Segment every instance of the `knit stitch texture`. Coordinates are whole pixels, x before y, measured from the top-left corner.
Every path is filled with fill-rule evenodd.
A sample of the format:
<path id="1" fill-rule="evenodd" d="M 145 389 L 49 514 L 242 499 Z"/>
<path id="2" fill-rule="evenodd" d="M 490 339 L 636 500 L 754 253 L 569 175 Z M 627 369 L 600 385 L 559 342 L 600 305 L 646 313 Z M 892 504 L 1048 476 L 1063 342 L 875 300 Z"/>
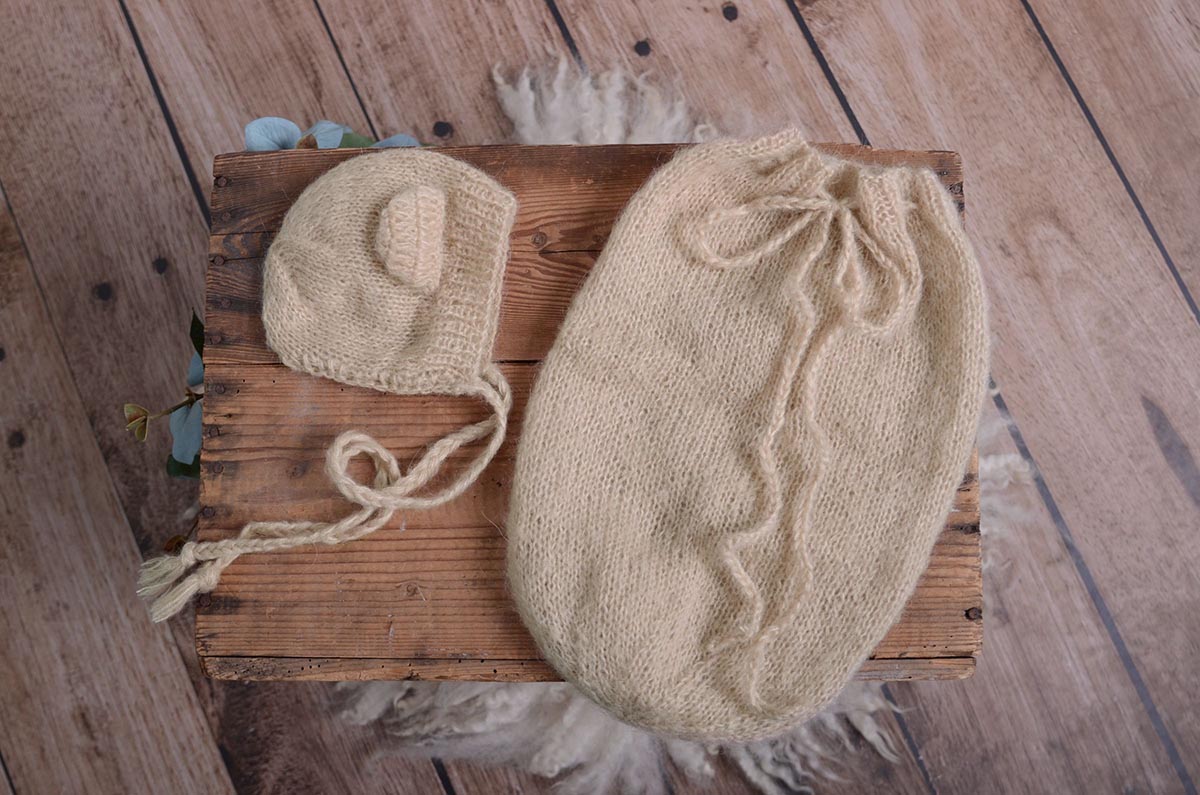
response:
<path id="1" fill-rule="evenodd" d="M 630 202 L 571 309 L 540 374 L 526 413 L 507 524 L 509 580 L 519 611 L 542 652 L 558 672 L 623 720 L 652 730 L 695 739 L 745 740 L 774 734 L 814 715 L 833 699 L 899 616 L 930 556 L 969 457 L 988 371 L 985 303 L 979 269 L 950 197 L 930 170 L 873 167 L 823 156 L 792 132 L 750 142 L 720 141 L 685 150 L 653 176 Z"/>
<path id="2" fill-rule="evenodd" d="M 289 211 L 265 261 L 263 318 L 269 345 L 289 367 L 351 384 L 404 394 L 462 394 L 489 362 L 499 314 L 500 294 L 516 198 L 481 171 L 450 157 L 421 149 L 400 149 L 354 157 L 309 185 Z"/>

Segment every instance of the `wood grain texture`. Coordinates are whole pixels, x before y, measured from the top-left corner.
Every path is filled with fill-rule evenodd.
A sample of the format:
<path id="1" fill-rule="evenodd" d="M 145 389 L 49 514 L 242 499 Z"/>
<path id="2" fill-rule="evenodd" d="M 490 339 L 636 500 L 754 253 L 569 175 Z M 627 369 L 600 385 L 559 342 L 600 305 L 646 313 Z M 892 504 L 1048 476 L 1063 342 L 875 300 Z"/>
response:
<path id="1" fill-rule="evenodd" d="M 219 720 L 214 733 L 238 793 L 274 793 L 324 795 L 328 793 L 384 793 L 402 795 L 429 795 L 443 791 L 432 763 L 428 759 L 410 758 L 398 753 L 398 741 L 381 726 L 357 727 L 339 718 L 338 710 L 344 699 L 330 684 L 318 682 L 241 682 L 213 681 Z"/>
<path id="2" fill-rule="evenodd" d="M 10 78 L 0 82 L 0 178 L 22 231 L 50 323 L 38 332 L 60 342 L 91 433 L 60 447 L 60 460 L 45 463 L 45 481 L 85 482 L 95 475 L 73 449 L 94 435 L 130 530 L 142 549 L 158 549 L 164 539 L 189 527 L 183 511 L 195 503 L 196 487 L 166 477 L 162 467 L 171 443 L 168 433 L 157 433 L 141 446 L 124 430 L 119 406 L 129 399 L 157 408 L 178 400 L 181 374 L 190 353 L 185 331 L 191 307 L 200 308 L 204 221 L 171 142 L 171 135 L 118 4 L 5 2 L 4 26 L 0 27 L 0 66 Z M 78 745 L 62 748 L 51 774 L 91 763 L 95 747 L 85 725 L 76 723 Z M 30 499 L 41 499 L 56 532 L 67 532 L 73 509 L 56 503 L 78 493 L 55 494 L 31 485 Z M 73 632 L 88 633 L 74 622 L 58 622 L 59 632 L 37 638 L 47 659 L 57 660 L 56 645 L 74 643 Z M 105 572 L 112 586 L 127 597 L 138 559 L 134 556 Z M 177 654 L 169 668 L 153 674 L 171 682 L 187 667 Z M 71 690 L 50 688 L 45 696 L 56 709 L 59 695 L 70 710 Z M 85 545 L 93 543 L 88 523 L 73 525 Z M 116 737 L 133 730 L 116 722 L 109 729 Z M 156 718 L 133 714 L 126 719 L 155 725 Z M 137 699 L 129 707 L 154 707 Z M 201 719 L 208 711 L 207 701 L 197 712 Z M 79 662 L 85 672 L 94 658 Z"/>
<path id="3" fill-rule="evenodd" d="M 408 132 L 426 143 L 459 145 L 497 143 L 507 140 L 508 126 L 495 99 L 491 74 L 495 65 L 521 65 L 569 56 L 545 3 L 535 0 L 476 3 L 468 11 L 457 4 L 428 0 L 409 0 L 398 14 L 396 7 L 373 0 L 324 4 L 325 14 L 376 128 L 382 136 Z"/>
<path id="4" fill-rule="evenodd" d="M 162 474 L 171 441 L 167 433 L 154 433 L 146 444 L 136 444 L 122 426 L 120 406 L 130 400 L 158 409 L 178 401 L 190 350 L 186 334 L 191 308 L 201 308 L 205 226 L 119 7 L 113 3 L 6 2 L 5 24 L 0 27 L 0 69 L 10 77 L 0 82 L 0 178 L 23 233 L 51 319 L 85 403 L 86 412 L 140 547 L 148 551 L 187 526 L 179 518 L 196 493 Z"/>
<path id="5" fill-rule="evenodd" d="M 558 0 L 557 4 L 576 39 L 583 61 L 597 71 L 619 65 L 636 74 L 651 72 L 658 81 L 677 91 L 696 115 L 727 136 L 752 137 L 791 127 L 802 131 L 811 140 L 855 141 L 856 135 L 782 2 L 745 2 L 734 5 L 723 0 L 704 0 L 682 3 L 671 0 L 643 0 L 613 4 L 596 3 L 585 0 Z M 734 6 L 737 13 L 732 21 L 725 16 L 724 6 Z M 648 52 L 642 56 L 634 46 L 644 41 Z"/>
<path id="6" fill-rule="evenodd" d="M 487 673 L 487 662 L 537 661 L 538 655 L 505 592 L 503 534 L 512 458 L 536 364 L 520 363 L 504 366 L 515 395 L 509 435 L 492 466 L 462 498 L 440 509 L 410 514 L 360 542 L 318 552 L 309 549 L 243 558 L 227 570 L 217 591 L 201 600 L 196 626 L 198 651 L 204 658 L 287 658 L 283 666 L 242 666 L 259 679 L 272 670 L 284 675 L 326 679 L 342 675 L 346 665 L 296 665 L 295 658 L 365 659 L 371 661 L 354 676 L 511 677 L 527 670 L 517 666 Z M 434 439 L 481 418 L 481 406 L 466 398 L 391 396 L 297 373 L 275 362 L 266 348 L 257 304 L 259 260 L 218 257 L 209 270 L 205 437 L 201 537 L 226 538 L 247 522 L 266 518 L 328 520 L 342 516 L 347 506 L 326 482 L 322 464 L 329 441 L 352 424 L 406 460 Z M 586 270 L 577 268 L 567 276 L 544 266 L 549 250 L 602 241 L 624 201 L 675 148 L 659 147 L 492 147 L 446 150 L 480 165 L 517 193 L 522 209 L 513 238 L 524 241 L 505 291 L 505 316 L 532 319 L 503 329 L 499 346 L 515 362 L 534 362 L 543 356 Z M 882 659 L 918 658 L 910 665 L 873 670 L 873 676 L 921 677 L 925 658 L 972 658 L 981 638 L 977 478 L 972 468 L 927 570 L 904 616 L 874 654 Z M 284 210 L 277 197 L 295 197 L 314 176 L 353 153 L 297 152 L 222 157 L 212 206 L 234 227 L 220 231 L 223 238 L 276 226 Z M 855 147 L 828 147 L 876 162 L 932 163 L 961 194 L 955 155 L 877 152 Z M 451 663 L 478 658 L 482 669 Z M 628 160 L 636 170 L 627 174 L 618 165 Z M 970 673 L 968 665 L 938 670 Z M 556 215 L 555 197 L 570 219 Z M 393 659 L 398 665 L 377 667 L 380 659 Z M 530 249 L 535 234 L 542 251 Z"/>
<path id="7" fill-rule="evenodd" d="M 231 793 L 232 788 L 188 678 L 169 636 L 153 625 L 126 580 L 113 572 L 133 572 L 140 559 L 102 459 L 12 218 L 0 194 L 0 333 L 4 354 L 0 359 L 0 423 L 4 436 L 0 456 L 0 588 L 5 596 L 0 606 L 0 755 L 14 787 L 21 792 L 72 792 L 85 785 L 94 792 Z M 65 461 L 74 463 L 64 477 Z"/>
<path id="8" fill-rule="evenodd" d="M 445 763 L 447 775 L 456 793 L 508 793 L 512 795 L 552 795 L 556 792 L 553 781 L 526 773 L 509 766 L 497 767 L 490 767 L 463 761 L 454 761 Z"/>
<path id="9" fill-rule="evenodd" d="M 1200 745 L 1199 668 L 1177 664 L 1200 653 L 1200 549 L 1194 542 L 1200 511 L 1171 460 L 1200 445 L 1200 368 L 1200 331 L 1116 176 L 1023 9 L 1017 4 L 989 0 L 967 6 L 933 2 L 810 4 L 804 15 L 872 140 L 892 147 L 930 140 L 960 149 L 970 167 L 973 207 L 968 226 L 985 265 L 995 339 L 992 369 L 1078 547 L 1084 569 L 1093 579 L 1165 725 L 1167 734 L 1193 759 Z"/>
<path id="10" fill-rule="evenodd" d="M 320 19 L 316 5 L 308 0 L 282 0 L 270 3 L 248 3 L 226 0 L 192 3 L 127 0 L 128 10 L 143 42 L 148 59 L 179 130 L 183 146 L 193 170 L 207 190 L 205 177 L 216 153 L 243 149 L 243 125 L 260 116 L 279 116 L 296 121 L 303 129 L 320 119 L 333 119 L 369 136 L 370 128 Z"/>
<path id="11" fill-rule="evenodd" d="M 551 252 L 515 251 L 510 255 L 503 290 L 499 333 L 494 344 L 493 357 L 499 361 L 537 361 L 547 353 L 574 294 L 582 284 L 595 261 L 598 253 L 585 251 Z M 210 325 L 205 360 L 210 364 L 248 365 L 253 364 L 279 365 L 279 358 L 266 346 L 265 333 L 261 320 L 262 258 L 229 260 L 218 254 L 210 263 L 206 312 Z"/>
<path id="12" fill-rule="evenodd" d="M 448 658 L 436 659 L 297 657 L 230 657 L 202 656 L 205 673 L 218 680 L 255 681 L 295 681 L 456 680 L 508 682 L 551 682 L 561 680 L 550 666 L 542 660 L 528 659 L 513 660 Z M 862 681 L 894 682 L 899 681 L 964 679 L 971 676 L 977 664 L 976 657 L 947 657 L 871 659 L 864 662 L 858 677 Z"/>
<path id="13" fill-rule="evenodd" d="M 511 239 L 513 251 L 600 251 L 619 212 L 654 169 L 668 161 L 680 147 L 677 143 L 638 145 L 560 146 L 527 147 L 508 145 L 448 147 L 441 151 L 479 168 L 515 193 L 521 200 Z M 209 249 L 225 245 L 221 235 L 255 235 L 236 247 L 246 256 L 262 256 L 270 240 L 260 235 L 277 231 L 288 208 L 307 185 L 334 166 L 352 157 L 379 155 L 381 150 L 342 149 L 252 153 L 240 152 L 217 156 L 213 165 L 212 236 L 219 239 Z M 962 194 L 961 161 L 954 152 L 865 148 L 855 144 L 821 143 L 816 148 L 838 157 L 858 157 L 873 164 L 923 166 L 937 171 L 951 192 Z"/>
<path id="14" fill-rule="evenodd" d="M 987 647 L 979 659 L 977 673 L 967 682 L 894 684 L 889 690 L 904 709 L 905 722 L 919 740 L 927 765 L 938 775 L 938 789 L 953 792 L 1178 792 L 1181 788 L 1146 713 L 1125 672 L 1086 590 L 1082 587 L 1054 522 L 1033 490 L 1019 485 L 1004 488 L 998 478 L 983 486 L 1004 489 L 988 497 L 983 516 L 987 561 L 985 603 L 988 614 Z M 987 406 L 982 425 L 988 430 L 979 445 L 984 456 L 1017 456 L 1017 450 L 995 406 Z M 993 458 L 992 467 L 1003 468 L 1003 459 Z M 998 515 L 988 515 L 988 506 L 995 506 Z"/>
<path id="15" fill-rule="evenodd" d="M 1029 1 L 1070 74 L 1195 301 L 1200 299 L 1200 231 L 1195 220 L 1200 200 L 1200 72 L 1200 7 L 1186 0 L 1156 0 L 1140 3 L 1133 14 L 1128 5 L 1110 0 Z"/>

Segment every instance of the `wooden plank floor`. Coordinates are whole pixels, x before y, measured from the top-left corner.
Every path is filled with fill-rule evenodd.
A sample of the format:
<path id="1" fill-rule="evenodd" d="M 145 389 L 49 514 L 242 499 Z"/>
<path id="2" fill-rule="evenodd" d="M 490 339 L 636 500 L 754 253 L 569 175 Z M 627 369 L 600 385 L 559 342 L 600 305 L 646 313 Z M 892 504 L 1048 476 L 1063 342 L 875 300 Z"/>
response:
<path id="1" fill-rule="evenodd" d="M 645 0 L 624 3 L 536 0 L 481 5 L 466 15 L 449 3 L 282 0 L 276 3 L 0 0 L 0 182 L 8 207 L 0 218 L 0 401 L 3 529 L 0 676 L 0 792 L 69 790 L 207 792 L 543 792 L 546 785 L 514 772 L 385 757 L 387 738 L 334 723 L 319 683 L 222 683 L 200 677 L 186 622 L 160 632 L 131 602 L 135 543 L 146 554 L 184 526 L 195 488 L 161 475 L 167 434 L 136 446 L 120 427 L 120 403 L 165 404 L 177 390 L 187 358 L 186 321 L 202 294 L 210 156 L 237 146 L 243 121 L 258 115 L 339 119 L 367 133 L 411 132 L 425 141 L 465 145 L 502 141 L 506 126 L 491 97 L 490 69 L 568 56 L 596 70 L 619 63 L 673 81 L 696 109 L 728 132 L 751 135 L 793 123 L 815 139 L 962 152 L 972 199 L 968 228 L 984 261 L 993 307 L 995 415 L 1013 422 L 988 452 L 1017 454 L 1039 465 L 1026 516 L 1005 534 L 985 537 L 996 562 L 986 583 L 987 638 L 976 676 L 964 682 L 888 686 L 907 711 L 886 721 L 904 745 L 898 766 L 862 753 L 826 792 L 1195 792 L 1200 766 L 1200 501 L 1200 379 L 1199 106 L 1200 9 L 1182 0 L 1123 5 L 1112 0 L 895 0 Z M 731 774 L 714 791 L 750 791 Z"/>

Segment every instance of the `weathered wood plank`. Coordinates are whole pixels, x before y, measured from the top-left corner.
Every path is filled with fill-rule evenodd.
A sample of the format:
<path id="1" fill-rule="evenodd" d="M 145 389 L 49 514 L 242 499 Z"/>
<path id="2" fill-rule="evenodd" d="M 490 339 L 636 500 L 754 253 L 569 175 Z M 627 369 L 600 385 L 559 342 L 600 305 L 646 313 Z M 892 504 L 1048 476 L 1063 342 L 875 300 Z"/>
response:
<path id="1" fill-rule="evenodd" d="M 495 99 L 490 72 L 499 61 L 520 65 L 545 58 L 570 57 L 548 9 L 542 0 L 515 0 L 507 3 L 474 3 L 467 12 L 458 4 L 427 0 L 412 0 L 404 5 L 402 13 L 390 13 L 378 5 L 360 0 L 350 0 L 322 6 L 334 37 L 380 135 L 411 133 L 424 143 L 451 144 L 499 143 L 507 139 L 508 126 Z"/>
<path id="2" fill-rule="evenodd" d="M 537 361 L 548 352 L 573 296 L 586 278 L 597 257 L 595 252 L 538 252 L 525 250 L 512 252 L 504 279 L 499 329 L 492 354 L 497 361 Z M 279 364 L 278 356 L 266 345 L 265 331 L 261 321 L 262 259 L 213 260 L 209 268 L 206 307 L 209 328 L 206 346 L 206 362 L 236 365 Z"/>
<path id="3" fill-rule="evenodd" d="M 191 309 L 202 306 L 203 253 L 206 248 L 204 223 L 119 7 L 112 3 L 7 2 L 4 23 L 0 32 L 0 69 L 11 78 L 0 82 L 0 177 L 24 236 L 49 312 L 123 506 L 141 548 L 150 550 L 187 526 L 179 518 L 196 492 L 162 475 L 171 441 L 167 433 L 153 433 L 146 445 L 133 442 L 121 423 L 120 405 L 129 400 L 157 408 L 177 402 L 190 351 L 186 332 Z M 31 133 L 54 130 L 52 138 Z"/>
<path id="4" fill-rule="evenodd" d="M 1166 728 L 1165 737 L 1182 749 L 1200 748 L 1200 713 L 1195 708 L 1198 667 L 1178 664 L 1200 654 L 1200 548 L 1194 543 L 1200 508 L 1171 462 L 1172 451 L 1200 448 L 1200 368 L 1200 331 L 1112 168 L 1021 5 L 993 0 L 969 4 L 903 2 L 885 6 L 859 0 L 834 6 L 818 2 L 804 10 L 806 19 L 872 140 L 892 147 L 933 140 L 962 151 L 971 173 L 972 211 L 968 225 L 983 260 L 992 303 L 993 372 L 1074 538 L 1084 571 L 1092 579 Z M 1077 764 L 1097 771 L 1097 789 L 1120 788 L 1109 761 L 1088 755 Z M 1051 700 L 1047 709 L 1073 711 L 1074 705 Z M 943 761 L 971 756 L 958 745 Z M 1105 693 L 1116 683 L 1096 681 L 1094 690 Z"/>
<path id="5" fill-rule="evenodd" d="M 52 471 L 64 482 L 85 482 L 94 475 L 76 452 L 94 433 L 130 532 L 143 550 L 158 549 L 164 539 L 189 527 L 183 512 L 195 501 L 196 488 L 166 477 L 162 467 L 171 443 L 168 433 L 154 433 L 146 444 L 136 444 L 123 427 L 119 406 L 128 399 L 159 408 L 178 400 L 181 374 L 190 353 L 185 331 L 191 307 L 200 307 L 205 230 L 202 215 L 184 174 L 121 9 L 116 4 L 7 2 L 0 32 L 0 67 L 11 79 L 0 81 L 0 177 L 22 231 L 50 321 L 39 333 L 60 341 L 91 432 L 79 431 Z M 88 753 L 87 725 L 76 722 L 78 746 L 52 761 L 56 772 L 71 769 L 73 752 Z M 75 632 L 87 633 L 82 615 L 52 636 L 47 658 L 57 660 L 53 643 L 71 644 Z M 137 556 L 105 572 L 127 597 Z M 53 711 L 71 698 L 70 689 L 49 687 L 44 695 Z M 82 541 L 64 540 L 62 544 L 91 543 L 89 524 L 74 526 Z M 56 389 L 38 411 L 55 411 L 62 394 Z M 96 656 L 111 657 L 110 651 L 91 651 L 81 666 L 85 671 Z M 150 675 L 171 682 L 177 674 L 168 667 Z M 31 492 L 51 499 L 43 484 L 29 485 Z M 206 756 L 209 748 L 198 742 L 189 753 Z M 186 672 L 186 663 L 175 656 L 172 664 Z M 57 789 L 78 789 L 78 780 Z M 95 506 L 98 517 L 108 509 Z"/>
<path id="6" fill-rule="evenodd" d="M 678 144 L 516 147 L 504 145 L 492 146 L 446 147 L 440 151 L 482 169 L 521 199 L 511 239 L 512 251 L 599 251 L 622 207 L 656 168 L 670 159 L 679 148 Z M 212 195 L 213 236 L 253 232 L 261 243 L 270 243 L 260 235 L 277 231 L 289 206 L 311 181 L 350 157 L 379 154 L 379 150 L 343 149 L 220 154 L 213 163 L 214 187 Z M 925 166 L 938 172 L 952 192 L 962 193 L 961 161 L 955 152 L 874 149 L 853 144 L 817 144 L 821 150 L 837 156 L 858 158 L 875 164 Z M 262 257 L 266 249 L 252 253 Z M 243 245 L 254 245 L 249 238 Z"/>
<path id="7" fill-rule="evenodd" d="M 360 681 L 383 680 L 460 680 L 509 682 L 528 681 L 559 681 L 559 677 L 549 665 L 541 660 L 482 660 L 455 658 L 409 658 L 231 657 L 202 657 L 205 673 L 218 680 L 261 681 Z M 857 677 L 867 681 L 890 681 L 911 679 L 950 680 L 970 677 L 976 665 L 974 657 L 915 657 L 903 660 L 891 659 L 867 659 Z"/>
<path id="8" fill-rule="evenodd" d="M 510 433 L 495 462 L 462 498 L 436 511 L 412 512 L 364 540 L 316 553 L 310 550 L 246 557 L 227 570 L 219 589 L 203 603 L 197 617 L 197 643 L 206 656 L 452 656 L 534 660 L 538 655 L 509 602 L 504 586 L 504 549 L 500 526 L 506 513 L 512 456 L 536 365 L 514 364 L 504 368 L 515 393 Z M 248 367 L 216 363 L 208 371 L 202 538 L 228 537 L 247 521 L 269 519 L 334 520 L 348 507 L 327 482 L 323 469 L 324 450 L 336 435 L 351 425 L 369 433 L 404 461 L 440 435 L 486 416 L 485 407 L 466 398 L 393 396 L 308 376 L 278 365 Z M 876 653 L 881 656 L 970 656 L 980 648 L 980 625 L 966 614 L 981 605 L 978 536 L 978 482 L 973 472 L 966 481 L 928 570 L 906 612 Z M 353 469 L 359 478 L 368 475 L 365 460 Z"/>
<path id="9" fill-rule="evenodd" d="M 989 566 L 986 586 L 987 646 L 970 681 L 931 685 L 915 682 L 890 687 L 932 770 L 938 771 L 939 787 L 952 792 L 1180 791 L 1169 762 L 1086 590 L 1079 583 L 1070 557 L 1044 505 L 1030 487 L 1006 487 L 996 472 L 982 487 L 1002 489 L 986 499 L 983 518 Z M 1016 457 L 1017 450 L 994 406 L 987 406 L 983 425 L 990 430 L 980 444 L 983 455 Z M 988 515 L 989 503 L 999 515 Z"/>
<path id="10" fill-rule="evenodd" d="M 444 658 L 407 659 L 399 658 L 240 657 L 202 657 L 205 673 L 216 679 L 247 681 L 359 681 L 382 680 L 461 680 L 507 682 L 559 681 L 559 677 L 548 664 L 540 660 L 520 660 Z"/>
<path id="11" fill-rule="evenodd" d="M 21 792 L 72 792 L 85 786 L 96 792 L 233 792 L 230 782 L 184 668 L 168 634 L 152 624 L 128 582 L 140 559 L 100 453 L 12 218 L 0 194 L 0 336 L 0 423 L 5 439 L 0 459 L 0 581 L 4 597 L 0 610 L 0 755 L 14 787 Z"/>
<path id="12" fill-rule="evenodd" d="M 319 795 L 330 793 L 383 793 L 399 795 L 427 795 L 444 792 L 431 761 L 402 754 L 399 742 L 381 725 L 358 727 L 339 719 L 337 712 L 342 700 L 329 683 L 296 681 L 282 682 L 242 682 L 205 680 L 213 686 L 219 709 L 218 735 L 221 749 L 238 792 Z"/>
<path id="13" fill-rule="evenodd" d="M 2 177 L 24 222 L 43 286 L 48 285 L 59 334 L 64 341 L 90 417 L 143 550 L 157 554 L 164 539 L 189 527 L 178 517 L 196 498 L 196 485 L 166 477 L 162 467 L 171 441 L 164 424 L 141 446 L 122 430 L 120 403 L 130 399 L 158 408 L 178 400 L 190 348 L 186 333 L 190 309 L 201 310 L 205 224 L 118 4 L 8 4 L 26 6 L 4 20 L 0 60 L 11 79 L 3 81 Z M 125 5 L 206 201 L 212 153 L 240 147 L 242 124 L 258 115 L 290 115 L 302 124 L 326 116 L 363 128 L 362 116 L 312 2 L 297 0 L 263 4 L 225 2 L 156 4 L 135 0 Z M 180 620 L 172 626 L 210 726 L 209 748 L 218 745 L 237 791 L 330 792 L 340 790 L 426 793 L 440 790 L 429 762 L 372 758 L 388 741 L 351 742 L 362 734 L 334 724 L 318 687 L 215 684 L 200 675 L 190 621 Z M 136 559 L 107 573 L 124 595 L 132 592 Z M 168 730 L 162 748 L 145 753 L 160 764 L 175 764 Z M 152 784 L 110 788 L 97 781 L 101 790 L 141 792 Z M 76 467 L 76 457 L 67 455 L 60 467 Z"/>
<path id="14" fill-rule="evenodd" d="M 1156 0 L 1140 3 L 1133 14 L 1129 5 L 1111 0 L 1048 2 L 1029 0 L 1031 5 L 1082 95 L 1122 169 L 1139 198 L 1194 300 L 1200 301 L 1200 227 L 1196 222 L 1196 208 L 1200 201 L 1200 104 L 1195 100 L 1200 93 L 1200 8 L 1185 0 Z"/>
<path id="15" fill-rule="evenodd" d="M 670 0 L 643 0 L 615 5 L 576 0 L 558 0 L 557 5 L 575 36 L 583 61 L 597 69 L 619 64 L 634 74 L 648 73 L 681 95 L 700 118 L 711 123 L 723 134 L 738 137 L 756 136 L 791 127 L 803 131 L 812 140 L 856 141 L 856 134 L 803 40 L 795 35 L 782 3 L 736 3 L 711 0 L 684 4 Z"/>
<path id="16" fill-rule="evenodd" d="M 321 118 L 350 125 L 355 131 L 370 135 L 368 124 L 313 3 L 300 0 L 253 4 L 230 0 L 208 0 L 196 3 L 162 3 L 145 0 L 128 0 L 127 7 L 144 45 L 145 53 L 173 116 L 191 166 L 207 193 L 206 175 L 217 153 L 243 149 L 243 126 L 254 118 L 270 115 L 293 119 L 303 128 Z"/>

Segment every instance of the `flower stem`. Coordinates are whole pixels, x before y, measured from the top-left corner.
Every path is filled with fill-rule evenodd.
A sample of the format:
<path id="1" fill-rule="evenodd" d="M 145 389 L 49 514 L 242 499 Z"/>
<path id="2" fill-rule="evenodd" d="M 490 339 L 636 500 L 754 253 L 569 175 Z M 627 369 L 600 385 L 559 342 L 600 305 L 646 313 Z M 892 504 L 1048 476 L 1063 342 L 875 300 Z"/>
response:
<path id="1" fill-rule="evenodd" d="M 168 415 L 181 408 L 190 406 L 203 399 L 203 395 L 198 395 L 189 389 L 185 398 L 181 401 L 173 406 L 151 415 L 148 419 L 156 419 Z"/>

